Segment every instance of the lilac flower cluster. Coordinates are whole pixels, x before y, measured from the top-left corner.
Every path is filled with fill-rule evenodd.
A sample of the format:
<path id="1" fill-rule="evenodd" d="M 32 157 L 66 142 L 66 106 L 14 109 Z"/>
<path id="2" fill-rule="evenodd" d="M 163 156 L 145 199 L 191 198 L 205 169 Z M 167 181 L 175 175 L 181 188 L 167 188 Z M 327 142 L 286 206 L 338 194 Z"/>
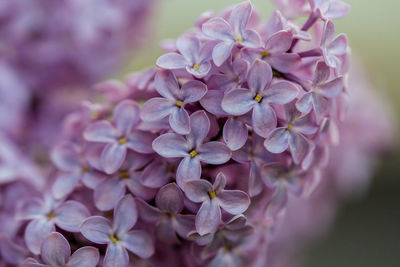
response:
<path id="1" fill-rule="evenodd" d="M 347 87 L 349 52 L 345 35 L 335 36 L 332 20 L 347 14 L 348 6 L 340 1 L 300 0 L 289 6 L 286 1 L 277 1 L 279 6 L 286 6 L 284 15 L 276 10 L 266 22 L 260 23 L 250 2 L 244 2 L 215 16 L 206 13 L 196 23 L 196 27 L 178 38 L 175 46 L 157 60 L 157 67 L 130 76 L 126 82 L 108 81 L 94 86 L 102 94 L 100 103 L 84 102 L 81 107 L 66 117 L 60 141 L 50 153 L 54 168 L 48 171 L 48 177 L 37 184 L 14 181 L 2 189 L 4 196 L 13 195 L 12 200 L 6 197 L 0 214 L 6 221 L 0 229 L 0 258 L 8 264 L 26 266 L 154 266 L 273 266 L 273 258 L 266 254 L 280 240 L 276 229 L 291 216 L 325 203 L 321 187 L 330 181 L 324 167 L 329 166 L 330 147 L 339 143 L 339 132 L 346 133 L 341 127 L 345 115 L 348 94 Z M 309 16 L 302 28 L 293 20 L 301 15 Z M 293 203 L 306 203 L 298 209 L 293 209 Z M 284 232 L 294 236 L 296 226 Z M 314 216 L 304 216 L 304 225 Z M 315 200 L 315 192 L 322 200 Z"/>

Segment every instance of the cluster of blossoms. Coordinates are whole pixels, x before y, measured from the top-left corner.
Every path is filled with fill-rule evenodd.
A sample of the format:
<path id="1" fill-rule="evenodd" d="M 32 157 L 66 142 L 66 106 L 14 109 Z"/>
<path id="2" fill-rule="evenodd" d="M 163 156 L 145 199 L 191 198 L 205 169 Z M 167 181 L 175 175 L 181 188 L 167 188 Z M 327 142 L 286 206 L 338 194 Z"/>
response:
<path id="1" fill-rule="evenodd" d="M 150 0 L 88 0 L 84 1 L 76 0 L 62 1 L 40 0 L 36 1 L 24 0 L 5 0 L 0 2 L 0 31 L 1 35 L 0 44 L 0 129 L 19 141 L 25 139 L 24 130 L 29 127 L 31 132 L 38 131 L 33 128 L 48 128 L 63 116 L 78 105 L 66 104 L 58 99 L 77 94 L 71 103 L 79 102 L 83 88 L 92 83 L 108 77 L 118 71 L 130 49 L 137 47 L 141 44 L 147 32 L 147 24 L 154 1 Z M 57 131 L 53 125 L 52 129 L 42 129 L 48 132 Z M 54 109 L 55 101 L 62 106 Z M 47 110 L 52 108 L 51 117 Z"/>
<path id="2" fill-rule="evenodd" d="M 7 180 L 1 188 L 2 197 L 0 215 L 4 220 L 0 228 L 0 259 L 8 264 L 26 266 L 174 266 L 283 266 L 283 247 L 307 228 L 314 229 L 327 218 L 338 187 L 330 187 L 340 175 L 330 162 L 331 147 L 339 143 L 339 133 L 345 136 L 354 131 L 343 123 L 352 88 L 348 86 L 349 49 L 345 35 L 335 35 L 332 19 L 343 17 L 350 7 L 338 0 L 312 0 L 276 1 L 282 12 L 276 10 L 266 22 L 260 23 L 250 2 L 244 2 L 215 16 L 205 12 L 196 22 L 196 27 L 178 38 L 157 61 L 158 67 L 134 74 L 125 83 L 109 81 L 96 85 L 94 89 L 102 94 L 100 103 L 84 102 L 81 107 L 66 117 L 60 141 L 50 153 L 54 167 L 45 181 Z M 294 19 L 304 15 L 309 16 L 303 26 L 298 26 Z M 347 154 L 347 146 L 335 150 L 338 155 Z M 26 173 L 12 175 L 25 178 Z"/>

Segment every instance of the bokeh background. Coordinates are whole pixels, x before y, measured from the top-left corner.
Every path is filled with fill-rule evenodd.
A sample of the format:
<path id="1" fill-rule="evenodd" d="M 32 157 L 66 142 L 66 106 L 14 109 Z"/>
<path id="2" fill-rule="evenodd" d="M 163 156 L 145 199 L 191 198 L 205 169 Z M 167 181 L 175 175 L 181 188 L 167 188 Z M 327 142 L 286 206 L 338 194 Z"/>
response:
<path id="1" fill-rule="evenodd" d="M 381 161 L 368 190 L 362 195 L 358 195 L 344 203 L 329 233 L 314 244 L 307 252 L 305 267 L 335 267 L 339 266 L 362 267 L 395 267 L 400 266 L 400 161 L 399 137 L 393 145 L 393 151 L 384 156 Z M 348 0 L 352 7 L 351 11 L 348 16 L 335 22 L 337 32 L 344 32 L 348 35 L 353 52 L 364 65 L 368 74 L 376 89 L 389 100 L 397 117 L 400 113 L 400 74 L 399 70 L 400 54 L 400 14 L 400 1 L 394 0 L 369 1 L 364 0 Z M 240 0 L 163 0 L 159 4 L 156 16 L 152 23 L 153 33 L 151 40 L 140 53 L 134 55 L 135 60 L 127 62 L 121 77 L 134 70 L 139 70 L 146 66 L 152 66 L 157 58 L 162 52 L 159 47 L 160 40 L 171 38 L 175 38 L 192 26 L 194 21 L 204 10 L 219 10 L 226 6 L 241 2 Z M 273 11 L 273 7 L 269 0 L 252 0 L 253 3 L 264 19 Z"/>

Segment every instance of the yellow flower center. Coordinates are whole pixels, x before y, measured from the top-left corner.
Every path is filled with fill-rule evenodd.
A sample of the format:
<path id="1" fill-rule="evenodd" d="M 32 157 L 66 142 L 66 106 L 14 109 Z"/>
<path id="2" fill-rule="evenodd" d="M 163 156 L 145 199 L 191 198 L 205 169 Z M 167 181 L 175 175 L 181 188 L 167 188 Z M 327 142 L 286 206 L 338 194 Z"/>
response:
<path id="1" fill-rule="evenodd" d="M 237 37 L 239 38 L 236 38 L 237 43 L 238 42 L 242 42 L 243 41 L 242 37 Z"/>
<path id="2" fill-rule="evenodd" d="M 191 158 L 193 158 L 198 154 L 196 150 L 193 150 L 189 153 Z"/>
<path id="3" fill-rule="evenodd" d="M 270 54 L 268 50 L 264 50 L 266 51 L 261 52 L 261 56 L 266 57 L 264 56 L 269 56 L 269 54 Z"/>
<path id="4" fill-rule="evenodd" d="M 122 144 L 120 145 L 127 143 L 128 140 L 125 138 L 122 138 L 118 139 L 119 144 Z"/>
<path id="5" fill-rule="evenodd" d="M 291 130 L 292 126 L 293 125 L 289 124 L 286 129 L 287 130 Z"/>
<path id="6" fill-rule="evenodd" d="M 199 65 L 195 64 L 195 66 L 194 64 L 192 68 L 195 70 L 197 70 L 201 67 Z"/>
<path id="7" fill-rule="evenodd" d="M 127 171 L 122 171 L 124 172 L 120 172 L 120 179 L 126 179 L 130 177 L 129 172 Z"/>
<path id="8" fill-rule="evenodd" d="M 112 233 L 109 237 L 110 239 L 114 244 L 118 242 L 118 240 Z"/>
<path id="9" fill-rule="evenodd" d="M 54 218 L 55 216 L 54 212 L 49 212 L 47 215 L 47 219 L 50 220 Z"/>
<path id="10" fill-rule="evenodd" d="M 209 191 L 208 193 L 211 199 L 215 198 L 216 197 L 216 193 L 213 189 L 212 191 Z"/>
<path id="11" fill-rule="evenodd" d="M 182 106 L 183 102 L 179 100 L 176 102 L 176 104 L 179 108 L 180 107 Z"/>
<path id="12" fill-rule="evenodd" d="M 256 95 L 254 98 L 254 100 L 255 100 L 259 103 L 260 103 L 263 97 L 261 95 L 257 94 Z"/>

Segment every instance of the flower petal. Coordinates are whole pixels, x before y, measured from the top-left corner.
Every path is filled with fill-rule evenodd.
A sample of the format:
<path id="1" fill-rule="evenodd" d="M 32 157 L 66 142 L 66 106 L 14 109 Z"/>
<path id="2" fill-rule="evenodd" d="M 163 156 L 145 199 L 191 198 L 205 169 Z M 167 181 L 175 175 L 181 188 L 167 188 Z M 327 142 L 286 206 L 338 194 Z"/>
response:
<path id="1" fill-rule="evenodd" d="M 220 66 L 228 59 L 231 53 L 234 43 L 233 41 L 225 41 L 221 42 L 215 46 L 212 53 L 212 57 L 215 65 L 219 67 Z"/>
<path id="2" fill-rule="evenodd" d="M 171 100 L 159 97 L 154 97 L 156 98 L 152 98 L 144 103 L 141 110 L 141 118 L 145 121 L 156 121 L 161 119 L 169 115 L 176 107 L 176 102 L 175 100 Z"/>
<path id="3" fill-rule="evenodd" d="M 153 153 L 154 152 L 152 148 L 152 143 L 155 137 L 154 135 L 148 132 L 137 130 L 135 130 L 130 134 L 128 138 L 128 142 L 126 144 L 127 147 L 134 151 L 145 154 Z"/>
<path id="4" fill-rule="evenodd" d="M 157 208 L 158 207 L 163 211 L 167 211 L 172 212 L 175 214 L 177 214 L 181 212 L 183 208 L 184 204 L 184 197 L 182 192 L 180 188 L 174 183 L 170 183 L 162 187 L 157 194 L 155 200 Z"/>
<path id="5" fill-rule="evenodd" d="M 109 243 L 110 239 L 110 235 L 112 232 L 111 222 L 107 219 L 103 217 L 99 216 L 92 216 L 83 221 L 80 227 L 80 231 L 83 236 L 90 241 L 91 241 L 97 244 L 105 244 Z"/>
<path id="6" fill-rule="evenodd" d="M 190 103 L 198 101 L 207 93 L 207 85 L 199 81 L 189 81 L 184 84 L 181 89 L 183 93 L 183 98 L 182 100 L 186 103 Z"/>
<path id="7" fill-rule="evenodd" d="M 282 53 L 284 54 L 271 55 L 265 59 L 272 67 L 281 72 L 285 73 L 289 73 L 294 71 L 298 69 L 301 65 L 301 58 L 298 54 L 288 53 Z"/>
<path id="8" fill-rule="evenodd" d="M 83 220 L 90 216 L 88 209 L 84 205 L 79 202 L 71 200 L 69 200 L 56 207 L 54 220 L 56 225 L 62 229 L 71 232 L 79 232 L 79 227 Z"/>
<path id="9" fill-rule="evenodd" d="M 243 37 L 243 41 L 241 42 L 241 46 L 242 45 L 249 48 L 259 48 L 261 45 L 261 39 L 260 35 L 254 30 L 248 29 L 244 31 Z"/>
<path id="10" fill-rule="evenodd" d="M 85 130 L 83 134 L 84 138 L 88 141 L 94 142 L 98 142 L 107 143 L 115 141 L 117 137 L 117 133 L 115 129 L 111 124 L 110 122 L 106 121 L 98 121 L 89 125 Z"/>
<path id="11" fill-rule="evenodd" d="M 287 149 L 288 147 L 289 141 L 288 132 L 289 131 L 284 128 L 278 128 L 274 130 L 270 133 L 270 134 L 266 139 L 264 143 L 265 148 L 270 152 L 273 153 L 281 153 Z"/>
<path id="12" fill-rule="evenodd" d="M 283 81 L 272 84 L 268 89 L 264 91 L 264 96 L 268 99 L 268 103 L 275 104 L 286 104 L 290 102 L 295 99 L 299 92 L 299 89 L 293 84 L 289 82 L 288 82 Z"/>
<path id="13" fill-rule="evenodd" d="M 224 97 L 221 104 L 223 110 L 228 113 L 237 116 L 242 115 L 250 111 L 256 102 L 253 98 L 255 97 L 254 93 L 247 89 L 236 89 L 227 93 Z"/>
<path id="14" fill-rule="evenodd" d="M 223 129 L 223 138 L 228 147 L 233 151 L 240 149 L 245 144 L 248 137 L 248 130 L 246 125 L 240 120 L 236 118 L 232 117 L 226 121 L 226 122 Z"/>
<path id="15" fill-rule="evenodd" d="M 273 34 L 270 38 L 266 41 L 265 48 L 269 53 L 274 54 L 280 54 L 284 53 L 289 50 L 292 44 L 292 40 L 293 38 L 291 33 L 282 30 Z"/>
<path id="16" fill-rule="evenodd" d="M 194 64 L 199 62 L 196 62 L 196 58 L 199 52 L 200 48 L 200 44 L 199 40 L 195 37 L 187 36 L 183 36 L 179 38 L 178 38 L 176 42 L 176 46 L 178 50 L 184 57 L 188 65 L 189 64 Z"/>
<path id="17" fill-rule="evenodd" d="M 215 232 L 218 228 L 218 227 L 221 222 L 221 211 L 218 202 L 218 200 L 214 199 L 212 200 L 208 200 L 204 202 L 203 203 L 200 208 L 196 216 L 196 220 L 195 223 L 197 232 L 201 235 L 205 235 L 206 234 Z"/>
<path id="18" fill-rule="evenodd" d="M 186 182 L 184 190 L 187 197 L 187 198 L 196 203 L 203 202 L 209 199 L 209 194 L 207 193 L 213 190 L 213 186 L 212 185 L 209 181 L 202 179 L 199 180 L 193 180 Z"/>
<path id="19" fill-rule="evenodd" d="M 175 100 L 176 101 L 179 97 L 180 91 L 178 82 L 175 76 L 172 71 L 166 70 L 161 70 L 157 72 L 154 83 L 154 86 L 158 93 L 164 97 L 171 100 Z"/>
<path id="20" fill-rule="evenodd" d="M 175 231 L 183 238 L 187 239 L 187 235 L 192 231 L 195 229 L 195 216 L 190 214 L 191 215 L 186 214 L 182 215 L 183 214 L 177 214 L 175 218 L 176 218 L 174 225 Z"/>
<path id="21" fill-rule="evenodd" d="M 142 173 L 140 177 L 140 182 L 145 186 L 151 188 L 159 188 L 164 185 L 168 183 L 169 180 L 171 175 L 167 172 L 167 165 L 163 164 L 163 162 L 159 160 L 155 160 L 147 166 L 145 168 Z"/>
<path id="22" fill-rule="evenodd" d="M 108 144 L 104 147 L 104 148 L 101 155 L 101 160 L 103 168 L 103 171 L 108 174 L 111 174 L 115 172 L 120 168 L 124 161 L 126 157 L 127 150 L 125 146 L 120 144 L 116 142 Z"/>
<path id="23" fill-rule="evenodd" d="M 52 266 L 64 266 L 68 260 L 70 256 L 71 252 L 70 246 L 68 242 L 63 235 L 57 232 L 53 232 L 46 237 L 41 247 L 41 257 L 44 263 L 48 264 Z"/>
<path id="24" fill-rule="evenodd" d="M 293 159 L 296 164 L 299 164 L 304 158 L 308 152 L 309 148 L 309 144 L 307 140 L 303 135 L 299 134 L 291 133 L 289 136 L 289 146 Z"/>
<path id="25" fill-rule="evenodd" d="M 213 164 L 217 165 L 225 163 L 231 158 L 231 152 L 230 150 L 224 143 L 216 141 L 212 141 L 214 142 L 209 142 L 202 145 L 197 150 L 198 154 L 196 157 L 201 161 L 209 164 Z"/>
<path id="26" fill-rule="evenodd" d="M 86 246 L 78 249 L 73 253 L 68 262 L 67 266 L 72 267 L 96 267 L 99 261 L 100 256 L 99 254 L 99 250 L 96 248 L 88 246 Z"/>
<path id="27" fill-rule="evenodd" d="M 266 214 L 267 218 L 274 218 L 280 214 L 284 209 L 288 200 L 287 191 L 286 187 L 282 184 L 281 185 L 277 187 L 267 207 Z"/>
<path id="28" fill-rule="evenodd" d="M 147 258 L 151 257 L 154 253 L 154 245 L 153 241 L 150 236 L 146 233 L 142 231 L 136 230 L 134 230 L 127 233 L 122 237 L 121 236 L 122 245 L 127 249 L 136 255 L 142 258 Z"/>
<path id="29" fill-rule="evenodd" d="M 129 264 L 129 255 L 127 251 L 123 246 L 119 244 L 109 243 L 107 247 L 107 248 L 103 263 L 103 267 L 127 267 Z"/>
<path id="30" fill-rule="evenodd" d="M 52 186 L 52 194 L 56 199 L 60 199 L 68 195 L 74 190 L 80 179 L 81 175 L 80 173 L 73 172 L 71 173 L 63 173 L 58 175 L 55 181 Z"/>
<path id="31" fill-rule="evenodd" d="M 315 71 L 313 83 L 317 85 L 322 83 L 328 80 L 330 75 L 330 69 L 326 64 L 324 61 L 319 61 L 316 66 Z"/>
<path id="32" fill-rule="evenodd" d="M 224 92 L 221 90 L 208 90 L 208 91 L 204 97 L 200 100 L 200 103 L 205 110 L 212 114 L 219 116 L 224 116 L 228 114 L 222 109 L 221 104 L 222 100 L 224 96 Z"/>
<path id="33" fill-rule="evenodd" d="M 104 211 L 111 210 L 124 195 L 125 193 L 125 183 L 118 178 L 106 178 L 95 188 L 93 196 L 95 205 L 99 210 Z"/>
<path id="34" fill-rule="evenodd" d="M 121 199 L 118 203 L 114 210 L 114 217 L 113 224 L 114 232 L 119 236 L 125 233 L 129 230 L 136 224 L 138 216 L 138 214 L 135 201 L 131 195 L 127 195 Z"/>
<path id="35" fill-rule="evenodd" d="M 188 64 L 188 63 L 185 58 L 185 57 L 177 53 L 168 53 L 159 57 L 156 62 L 156 65 L 164 69 L 178 69 L 185 68 Z"/>
<path id="36" fill-rule="evenodd" d="M 302 97 L 297 100 L 296 104 L 296 108 L 301 112 L 306 113 L 310 112 L 311 108 L 312 108 L 313 92 L 306 92 Z"/>
<path id="37" fill-rule="evenodd" d="M 152 146 L 155 152 L 164 157 L 168 158 L 179 157 L 183 157 L 187 155 L 188 155 L 188 150 L 190 149 L 187 145 L 185 138 L 177 134 L 173 133 L 167 133 L 158 137 L 153 141 Z"/>
<path id="38" fill-rule="evenodd" d="M 180 163 L 177 170 L 177 178 L 176 176 L 177 183 L 181 189 L 184 189 L 187 181 L 200 179 L 201 173 L 201 165 L 199 160 L 196 156 L 195 158 L 185 157 Z"/>
<path id="39" fill-rule="evenodd" d="M 219 172 L 217 175 L 213 185 L 213 190 L 218 194 L 225 188 L 226 184 L 226 177 L 223 172 Z"/>
<path id="40" fill-rule="evenodd" d="M 250 2 L 251 1 L 247 1 L 242 3 L 235 6 L 232 11 L 230 15 L 229 21 L 235 33 L 242 34 L 243 34 L 246 28 L 248 21 L 249 21 L 252 10 L 252 6 Z"/>
<path id="41" fill-rule="evenodd" d="M 65 171 L 79 170 L 80 166 L 79 157 L 77 152 L 74 148 L 74 145 L 68 142 L 57 145 L 51 152 L 51 159 L 58 169 Z"/>
<path id="42" fill-rule="evenodd" d="M 206 76 L 209 72 L 210 71 L 212 66 L 210 62 L 206 61 L 207 62 L 200 63 L 197 65 L 198 67 L 196 70 L 192 65 L 191 67 L 187 66 L 186 69 L 186 70 L 197 78 L 202 78 Z"/>
<path id="43" fill-rule="evenodd" d="M 248 75 L 248 79 L 247 79 L 250 90 L 255 93 L 262 92 L 266 86 L 270 84 L 271 81 L 273 76 L 272 74 L 272 70 L 269 64 L 259 59 L 256 59 L 253 64 L 250 70 Z"/>
<path id="44" fill-rule="evenodd" d="M 55 231 L 55 227 L 53 222 L 49 221 L 45 218 L 41 219 L 39 219 L 33 220 L 27 225 L 24 236 L 25 242 L 27 247 L 33 254 L 38 255 L 39 255 L 41 246 L 43 242 L 48 235 L 49 234 Z"/>
<path id="45" fill-rule="evenodd" d="M 248 195 L 244 192 L 239 190 L 223 190 L 222 192 L 217 195 L 218 200 L 221 207 L 222 208 L 226 211 L 231 214 L 236 215 L 240 214 L 246 211 L 250 204 L 250 199 Z"/>
<path id="46" fill-rule="evenodd" d="M 194 149 L 201 145 L 207 136 L 209 132 L 210 126 L 210 121 L 205 112 L 201 110 L 199 110 L 190 115 L 190 120 L 191 130 L 188 136 L 187 137 L 188 143 L 192 146 L 188 148 L 190 149 Z"/>
<path id="47" fill-rule="evenodd" d="M 335 79 L 328 82 L 324 84 L 320 84 L 318 87 L 319 90 L 323 96 L 328 98 L 332 98 L 336 96 L 343 90 L 344 84 L 343 77 L 339 77 Z"/>
<path id="48" fill-rule="evenodd" d="M 271 106 L 268 103 L 264 102 L 265 103 L 256 104 L 253 109 L 252 117 L 252 121 L 253 127 L 255 132 L 262 137 L 267 137 L 270 133 L 276 126 L 277 124 L 277 120 L 275 112 Z"/>
<path id="49" fill-rule="evenodd" d="M 275 188 L 277 185 L 280 178 L 283 173 L 287 173 L 288 171 L 287 167 L 283 166 L 282 164 L 276 163 L 270 163 L 262 166 L 261 172 L 263 181 L 264 181 L 265 185 L 269 187 L 270 188 Z"/>
<path id="50" fill-rule="evenodd" d="M 202 25 L 202 32 L 206 35 L 210 37 L 219 40 L 228 41 L 233 41 L 232 30 L 231 26 L 224 19 L 220 18 L 216 17 L 218 18 L 213 18 L 209 20 Z"/>
<path id="51" fill-rule="evenodd" d="M 124 100 L 118 104 L 115 109 L 113 115 L 113 119 L 117 129 L 125 136 L 128 135 L 134 126 L 136 126 L 140 121 L 140 110 L 139 105 L 135 102 L 131 100 Z"/>
<path id="52" fill-rule="evenodd" d="M 183 108 L 185 107 L 181 107 L 173 110 L 170 115 L 169 120 L 170 125 L 172 129 L 173 130 L 177 133 L 182 135 L 186 135 L 189 134 L 190 130 L 190 120 L 188 112 Z"/>

